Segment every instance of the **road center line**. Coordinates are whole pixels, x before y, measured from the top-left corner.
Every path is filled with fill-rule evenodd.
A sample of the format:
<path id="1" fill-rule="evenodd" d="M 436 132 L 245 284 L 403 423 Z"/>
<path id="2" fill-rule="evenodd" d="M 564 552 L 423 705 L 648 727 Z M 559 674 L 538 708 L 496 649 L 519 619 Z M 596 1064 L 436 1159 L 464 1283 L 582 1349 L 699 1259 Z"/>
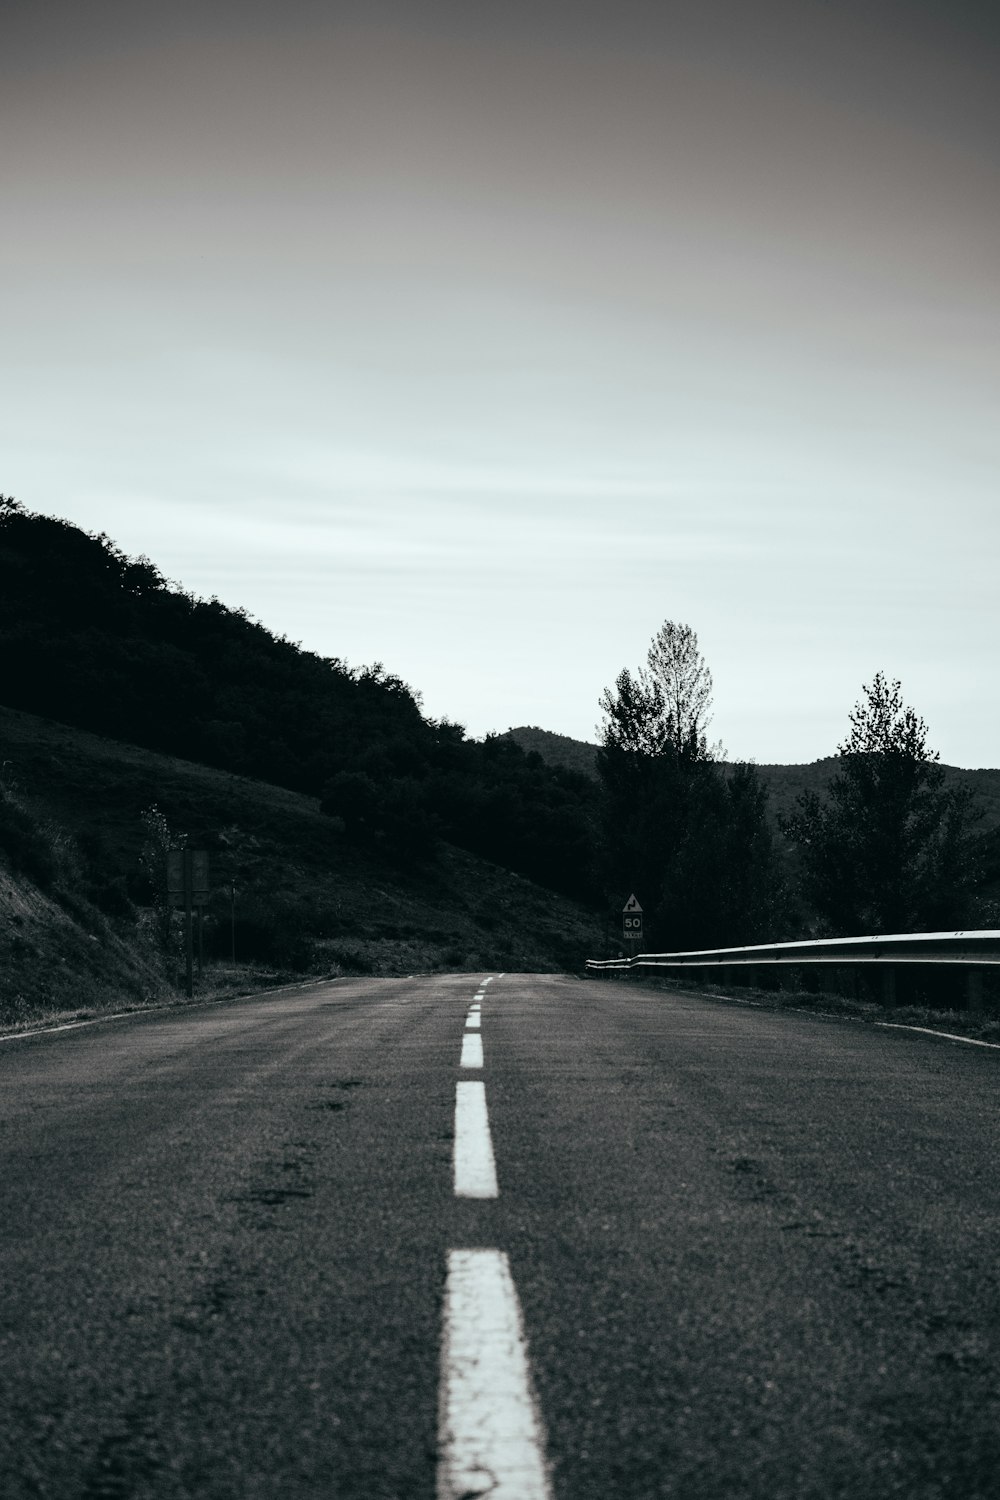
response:
<path id="1" fill-rule="evenodd" d="M 498 1198 L 498 1185 L 485 1096 L 485 1084 L 481 1081 L 464 1081 L 456 1084 L 453 1168 L 455 1196 L 482 1199 Z"/>
<path id="2" fill-rule="evenodd" d="M 481 1069 L 484 1065 L 482 1039 L 481 1035 L 466 1032 L 463 1037 L 460 1066 L 466 1068 Z"/>
<path id="3" fill-rule="evenodd" d="M 521 1313 L 506 1253 L 492 1249 L 463 1249 L 448 1252 L 441 1367 L 437 1500 L 467 1500 L 486 1495 L 491 1500 L 550 1500 L 551 1493 L 545 1460 L 543 1427 L 533 1394 Z"/>
<path id="4" fill-rule="evenodd" d="M 466 1020 L 466 1030 L 479 1030 L 481 1027 L 481 1015 L 478 1013 L 470 1012 Z"/>

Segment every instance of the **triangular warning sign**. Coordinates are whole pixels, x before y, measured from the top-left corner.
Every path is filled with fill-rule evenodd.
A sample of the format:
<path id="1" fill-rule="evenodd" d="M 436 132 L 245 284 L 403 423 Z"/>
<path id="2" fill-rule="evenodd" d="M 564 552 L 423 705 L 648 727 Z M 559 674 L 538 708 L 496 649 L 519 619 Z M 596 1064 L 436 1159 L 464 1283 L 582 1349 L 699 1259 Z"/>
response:
<path id="1" fill-rule="evenodd" d="M 642 909 L 634 894 L 631 894 L 626 904 L 623 908 L 623 913 L 641 913 Z"/>

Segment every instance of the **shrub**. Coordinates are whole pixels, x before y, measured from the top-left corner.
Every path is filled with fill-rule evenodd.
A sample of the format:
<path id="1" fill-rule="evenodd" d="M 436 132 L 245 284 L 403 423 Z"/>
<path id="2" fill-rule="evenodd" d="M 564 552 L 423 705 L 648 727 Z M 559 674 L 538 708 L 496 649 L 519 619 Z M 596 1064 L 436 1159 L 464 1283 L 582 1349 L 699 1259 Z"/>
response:
<path id="1" fill-rule="evenodd" d="M 15 872 L 25 875 L 43 890 L 50 891 L 56 880 L 59 864 L 56 845 L 48 828 L 42 823 L 8 790 L 0 789 L 0 847 Z"/>

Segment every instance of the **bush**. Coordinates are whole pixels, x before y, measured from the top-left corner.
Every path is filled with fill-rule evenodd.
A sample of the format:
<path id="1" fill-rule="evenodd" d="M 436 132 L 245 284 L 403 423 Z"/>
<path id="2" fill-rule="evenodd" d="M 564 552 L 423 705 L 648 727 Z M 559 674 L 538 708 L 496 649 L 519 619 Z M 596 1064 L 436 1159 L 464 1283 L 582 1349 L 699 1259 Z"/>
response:
<path id="1" fill-rule="evenodd" d="M 236 955 L 239 962 L 248 960 L 305 973 L 312 965 L 314 958 L 314 941 L 305 927 L 301 910 L 293 904 L 280 899 L 268 900 L 259 896 L 252 896 L 243 900 L 237 911 L 235 934 Z M 210 917 L 206 920 L 205 939 L 206 957 L 227 958 L 231 954 L 232 930 L 229 920 L 217 922 Z"/>
<path id="2" fill-rule="evenodd" d="M 92 882 L 88 889 L 89 900 L 106 916 L 117 918 L 124 918 L 133 916 L 133 909 L 126 880 L 123 875 L 105 875 Z"/>
<path id="3" fill-rule="evenodd" d="M 0 790 L 0 849 L 6 856 L 13 871 L 25 875 L 43 890 L 50 891 L 55 883 L 59 864 L 55 843 L 49 830 L 30 813 L 10 791 Z"/>

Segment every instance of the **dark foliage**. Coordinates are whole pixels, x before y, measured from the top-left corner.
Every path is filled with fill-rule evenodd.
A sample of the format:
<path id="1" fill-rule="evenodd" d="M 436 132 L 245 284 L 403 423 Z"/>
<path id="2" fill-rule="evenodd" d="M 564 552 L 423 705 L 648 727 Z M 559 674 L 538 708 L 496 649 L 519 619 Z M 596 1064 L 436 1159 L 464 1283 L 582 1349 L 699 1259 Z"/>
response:
<path id="1" fill-rule="evenodd" d="M 645 947 L 653 952 L 735 945 L 773 938 L 784 919 L 782 886 L 766 814 L 767 792 L 752 765 L 729 766 L 713 760 L 685 761 L 667 749 L 658 756 L 606 746 L 597 755 L 603 790 L 602 844 L 604 882 L 613 906 L 621 905 L 619 898 L 634 890 L 645 910 Z"/>
<path id="2" fill-rule="evenodd" d="M 600 699 L 605 718 L 596 764 L 602 788 L 600 845 L 605 888 L 612 906 L 634 891 L 645 910 L 645 947 L 650 950 L 670 951 L 742 944 L 773 937 L 782 919 L 782 887 L 767 817 L 767 791 L 752 765 L 727 766 L 710 752 L 704 731 L 709 717 L 711 678 L 697 650 L 697 639 L 691 628 L 667 622 L 649 649 L 648 668 L 634 675 L 626 668 Z"/>
<path id="3" fill-rule="evenodd" d="M 10 705 L 122 739 L 303 790 L 319 789 L 334 756 L 342 760 L 391 735 L 418 733 L 423 721 L 406 685 L 376 667 L 359 671 L 304 651 L 286 639 L 276 637 L 241 611 L 171 588 L 148 559 L 129 560 L 105 536 L 93 537 L 65 522 L 27 513 L 9 501 L 0 503 L 0 647 L 3 653 L 3 699 Z"/>
<path id="4" fill-rule="evenodd" d="M 0 850 L 12 870 L 26 876 L 43 891 L 51 891 L 58 873 L 59 863 L 52 839 L 40 822 L 15 794 L 0 786 Z"/>
<path id="5" fill-rule="evenodd" d="M 970 896 L 983 871 L 972 829 L 975 819 L 971 794 L 960 787 L 947 788 L 937 753 L 927 749 L 927 724 L 902 702 L 900 681 L 889 684 L 879 672 L 851 714 L 851 734 L 838 749 L 837 773 L 829 782 L 825 799 L 810 791 L 799 796 L 796 814 L 781 821 L 784 833 L 800 851 L 803 893 L 829 932 L 840 935 L 938 930 L 961 926 L 969 913 Z"/>
<path id="6" fill-rule="evenodd" d="M 592 889 L 591 826 L 594 790 L 588 779 L 547 765 L 509 741 L 467 742 L 460 725 L 425 721 L 410 688 L 379 665 L 359 669 L 309 652 L 214 598 L 205 602 L 169 584 L 148 558 L 129 559 L 105 536 L 90 535 L 66 522 L 27 512 L 13 500 L 0 499 L 0 702 L 118 739 L 320 797 L 351 838 L 395 865 L 432 860 L 440 837 L 571 895 L 587 897 Z"/>

